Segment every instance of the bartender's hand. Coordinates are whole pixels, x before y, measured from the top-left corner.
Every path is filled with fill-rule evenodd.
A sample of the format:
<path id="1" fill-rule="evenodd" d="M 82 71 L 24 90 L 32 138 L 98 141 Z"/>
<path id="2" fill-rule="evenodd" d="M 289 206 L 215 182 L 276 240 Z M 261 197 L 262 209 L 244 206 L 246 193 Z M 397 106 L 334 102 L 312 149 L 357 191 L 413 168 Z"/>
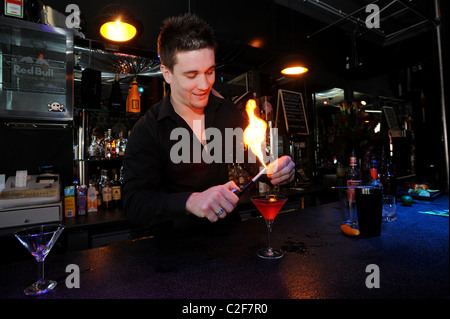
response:
<path id="1" fill-rule="evenodd" d="M 282 156 L 269 164 L 268 167 L 267 175 L 270 179 L 272 184 L 276 185 L 280 185 L 287 184 L 293 181 L 295 176 L 295 165 L 290 156 Z"/>
<path id="2" fill-rule="evenodd" d="M 192 194 L 188 199 L 186 203 L 186 210 L 190 213 L 202 218 L 208 218 L 211 222 L 215 222 L 220 218 L 224 218 L 229 213 L 233 211 L 239 201 L 239 197 L 231 191 L 234 190 L 239 190 L 239 187 L 232 181 L 225 184 L 212 187 L 202 192 Z"/>

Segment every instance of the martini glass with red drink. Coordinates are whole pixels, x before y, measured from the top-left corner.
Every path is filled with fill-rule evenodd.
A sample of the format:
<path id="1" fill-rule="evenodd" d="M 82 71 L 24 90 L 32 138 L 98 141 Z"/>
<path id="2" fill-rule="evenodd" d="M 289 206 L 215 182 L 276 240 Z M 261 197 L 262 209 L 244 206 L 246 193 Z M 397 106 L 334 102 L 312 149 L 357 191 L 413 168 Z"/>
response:
<path id="1" fill-rule="evenodd" d="M 256 253 L 259 257 L 267 259 L 277 259 L 282 257 L 283 253 L 281 250 L 272 248 L 271 245 L 271 236 L 272 226 L 275 218 L 280 210 L 287 200 L 287 197 L 282 195 L 261 195 L 257 196 L 253 196 L 250 198 L 264 218 L 266 223 L 268 234 L 268 247 L 260 250 Z"/>

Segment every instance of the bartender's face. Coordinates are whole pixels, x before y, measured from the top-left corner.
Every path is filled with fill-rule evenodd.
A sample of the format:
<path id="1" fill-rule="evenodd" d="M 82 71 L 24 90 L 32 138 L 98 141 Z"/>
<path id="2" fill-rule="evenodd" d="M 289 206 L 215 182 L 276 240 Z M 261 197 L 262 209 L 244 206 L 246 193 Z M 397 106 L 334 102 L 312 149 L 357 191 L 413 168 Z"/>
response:
<path id="1" fill-rule="evenodd" d="M 209 95 L 215 80 L 215 53 L 213 49 L 205 48 L 200 50 L 177 52 L 175 62 L 172 73 L 166 66 L 161 65 L 161 70 L 165 80 L 170 85 L 171 91 L 171 97 L 174 107 L 188 107 L 198 109 L 203 109 L 208 104 Z"/>

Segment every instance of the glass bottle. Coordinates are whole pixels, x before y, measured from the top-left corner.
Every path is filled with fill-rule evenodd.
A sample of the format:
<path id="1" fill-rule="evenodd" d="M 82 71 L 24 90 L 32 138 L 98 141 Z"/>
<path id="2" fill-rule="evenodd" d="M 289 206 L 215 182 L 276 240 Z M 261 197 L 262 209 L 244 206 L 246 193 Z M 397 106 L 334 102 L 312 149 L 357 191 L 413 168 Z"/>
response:
<path id="1" fill-rule="evenodd" d="M 96 135 L 93 134 L 91 138 L 91 143 L 88 150 L 89 156 L 91 158 L 102 158 L 103 156 L 104 151 L 103 148 L 98 142 Z"/>
<path id="2" fill-rule="evenodd" d="M 102 207 L 107 208 L 111 207 L 112 199 L 112 191 L 110 183 L 110 181 L 108 178 L 108 170 L 102 170 L 102 175 L 100 185 L 101 185 L 102 203 Z"/>
<path id="3" fill-rule="evenodd" d="M 93 130 L 91 141 L 88 151 L 91 158 L 104 158 L 104 130 L 100 127 L 95 127 Z"/>
<path id="4" fill-rule="evenodd" d="M 90 212 L 97 212 L 98 209 L 97 192 L 95 188 L 94 184 L 92 180 L 89 180 L 89 186 L 87 192 L 87 211 Z"/>
<path id="5" fill-rule="evenodd" d="M 377 161 L 375 155 L 372 155 L 370 165 L 370 172 L 371 182 L 377 180 L 378 176 L 377 167 L 378 169 Z"/>
<path id="6" fill-rule="evenodd" d="M 97 144 L 95 135 L 92 135 L 91 140 L 91 142 L 88 149 L 88 153 L 90 158 L 97 158 Z"/>
<path id="7" fill-rule="evenodd" d="M 102 170 L 100 174 L 98 174 L 95 180 L 95 186 L 97 201 L 97 208 L 101 208 L 102 206 L 102 186 L 101 186 L 103 170 Z"/>
<path id="8" fill-rule="evenodd" d="M 119 176 L 119 182 L 122 188 L 122 186 L 124 181 L 124 177 L 123 166 L 121 166 Z"/>
<path id="9" fill-rule="evenodd" d="M 104 145 L 105 149 L 105 158 L 108 159 L 112 159 L 116 157 L 116 143 L 112 136 L 112 131 L 113 130 L 109 129 L 105 133 Z"/>
<path id="10" fill-rule="evenodd" d="M 238 169 L 238 185 L 236 185 L 240 188 L 244 187 L 247 183 L 247 178 L 245 170 L 239 164 Z"/>
<path id="11" fill-rule="evenodd" d="M 260 109 L 258 100 L 256 92 L 253 92 L 253 97 L 252 97 L 255 102 L 256 106 L 255 111 L 254 109 L 255 114 L 258 114 L 256 115 L 262 118 L 261 115 L 262 117 L 262 111 Z"/>
<path id="12" fill-rule="evenodd" d="M 112 202 L 114 207 L 116 207 L 116 208 L 121 206 L 121 186 L 119 180 L 117 169 L 114 169 L 113 172 L 113 178 L 110 183 L 112 194 Z"/>
<path id="13" fill-rule="evenodd" d="M 86 185 L 76 185 L 76 196 L 77 214 L 80 215 L 85 215 L 87 210 L 87 189 Z"/>
<path id="14" fill-rule="evenodd" d="M 120 87 L 119 76 L 115 74 L 115 79 L 113 83 L 112 83 L 110 96 L 109 101 L 109 106 L 110 110 L 115 111 L 123 111 L 124 102 L 123 99 Z"/>
<path id="15" fill-rule="evenodd" d="M 379 174 L 377 174 L 377 179 L 373 180 L 371 184 L 371 186 L 373 186 L 379 188 L 383 188 L 383 186 L 381 182 L 381 175 Z"/>
<path id="16" fill-rule="evenodd" d="M 131 83 L 130 84 L 129 90 L 126 102 L 126 111 L 129 113 L 140 113 L 141 109 L 141 100 L 139 92 L 138 85 L 136 78 L 134 77 Z"/>
<path id="17" fill-rule="evenodd" d="M 234 163 L 229 163 L 228 166 L 228 173 L 229 181 L 233 181 L 234 179 L 235 170 Z"/>
<path id="18" fill-rule="evenodd" d="M 375 155 L 372 155 L 370 166 L 370 181 L 369 185 L 379 188 L 383 188 L 383 186 L 381 182 L 380 174 L 378 172 L 378 164 Z"/>
<path id="19" fill-rule="evenodd" d="M 123 157 L 124 155 L 127 144 L 127 139 L 123 136 L 125 135 L 124 130 L 121 130 L 119 134 L 119 138 L 116 141 L 116 156 L 119 157 Z"/>
<path id="20" fill-rule="evenodd" d="M 357 160 L 355 155 L 353 151 L 350 157 L 350 163 L 349 168 L 346 174 L 347 187 L 359 186 L 362 185 L 361 173 L 358 168 L 357 165 Z M 349 204 L 350 203 L 355 203 L 355 189 L 349 188 L 347 191 Z"/>
<path id="21" fill-rule="evenodd" d="M 395 176 L 393 173 L 392 168 L 392 163 L 390 158 L 388 158 L 386 164 L 386 170 L 384 173 L 381 178 L 381 182 L 383 186 L 383 191 L 385 195 L 391 195 L 396 196 L 397 188 L 397 184 Z"/>

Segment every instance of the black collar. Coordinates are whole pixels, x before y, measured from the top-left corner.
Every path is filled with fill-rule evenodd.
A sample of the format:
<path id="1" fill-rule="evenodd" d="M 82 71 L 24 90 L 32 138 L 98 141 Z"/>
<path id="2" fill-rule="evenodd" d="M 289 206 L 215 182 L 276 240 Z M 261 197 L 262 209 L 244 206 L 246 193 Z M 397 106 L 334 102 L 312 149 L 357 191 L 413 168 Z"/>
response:
<path id="1" fill-rule="evenodd" d="M 162 100 L 160 109 L 158 114 L 157 121 L 159 121 L 166 117 L 170 117 L 175 120 L 176 117 L 180 116 L 176 113 L 172 104 L 170 101 L 170 92 L 168 92 L 168 93 L 164 99 Z M 222 103 L 222 99 L 219 98 L 210 93 L 209 97 L 209 101 L 208 104 L 205 109 L 205 116 L 211 112 L 215 112 L 219 107 Z"/>

